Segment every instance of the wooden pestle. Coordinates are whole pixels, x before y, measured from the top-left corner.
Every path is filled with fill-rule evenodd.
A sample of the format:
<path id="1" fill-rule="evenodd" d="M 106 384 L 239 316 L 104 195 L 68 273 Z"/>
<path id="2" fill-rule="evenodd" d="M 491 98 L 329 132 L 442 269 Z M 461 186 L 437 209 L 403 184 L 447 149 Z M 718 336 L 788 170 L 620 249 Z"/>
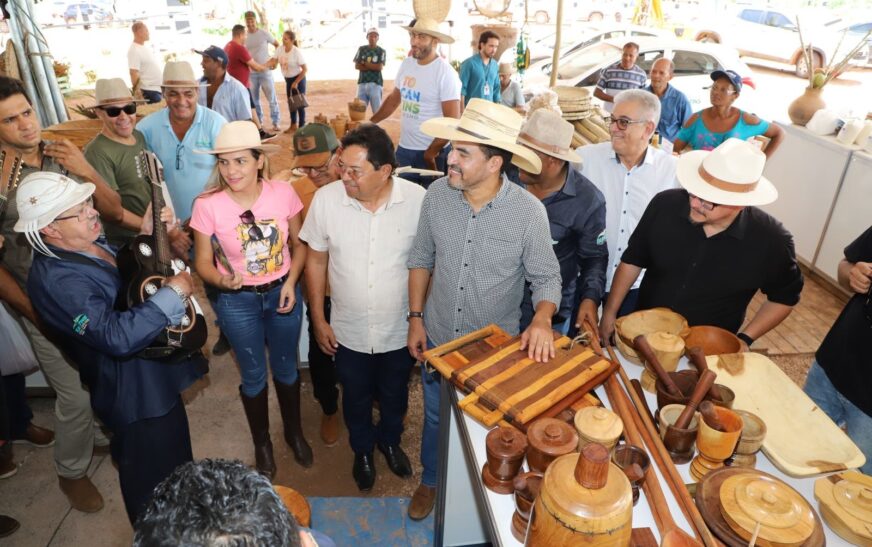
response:
<path id="1" fill-rule="evenodd" d="M 719 417 L 715 409 L 715 405 L 710 401 L 704 401 L 699 405 L 699 410 L 703 418 L 708 426 L 713 429 L 720 432 L 726 432 L 726 429 L 721 422 Z"/>
<path id="2" fill-rule="evenodd" d="M 648 365 L 653 369 L 656 375 L 664 385 L 667 391 L 674 397 L 683 397 L 684 395 L 667 372 L 663 368 L 646 339 L 644 335 L 639 335 L 633 341 L 634 346 Z"/>
<path id="3" fill-rule="evenodd" d="M 687 429 L 698 406 L 709 389 L 712 386 L 717 375 L 710 370 L 706 369 L 700 377 L 689 400 L 673 425 L 676 429 Z"/>
<path id="4" fill-rule="evenodd" d="M 686 352 L 690 360 L 697 369 L 700 374 L 701 374 L 708 369 L 706 356 L 701 347 L 696 346 L 688 348 Z M 712 385 L 708 392 L 708 397 L 712 399 L 720 400 L 720 391 L 716 386 Z"/>

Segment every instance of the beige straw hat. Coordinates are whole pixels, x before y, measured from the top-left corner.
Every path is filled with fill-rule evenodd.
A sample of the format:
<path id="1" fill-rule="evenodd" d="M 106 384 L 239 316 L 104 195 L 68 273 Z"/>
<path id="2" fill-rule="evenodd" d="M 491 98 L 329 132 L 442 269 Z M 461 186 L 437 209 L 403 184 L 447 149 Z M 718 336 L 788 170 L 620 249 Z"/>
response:
<path id="1" fill-rule="evenodd" d="M 413 26 L 402 26 L 403 29 L 413 32 L 426 35 L 437 38 L 441 43 L 450 44 L 454 43 L 454 39 L 450 36 L 439 31 L 439 23 L 435 20 L 427 17 L 423 17 L 416 20 Z"/>
<path id="2" fill-rule="evenodd" d="M 99 79 L 96 81 L 95 94 L 95 104 L 89 108 L 97 108 L 105 106 L 118 105 L 126 105 L 132 103 L 143 103 L 147 101 L 140 99 L 135 99 L 129 89 L 121 78 L 110 78 L 108 79 Z"/>
<path id="3" fill-rule="evenodd" d="M 754 144 L 735 138 L 730 138 L 711 151 L 698 150 L 685 153 L 679 157 L 676 174 L 679 182 L 688 192 L 706 201 L 719 205 L 748 206 L 764 205 L 774 202 L 778 196 L 778 191 L 770 181 L 762 176 L 767 157 Z"/>
<path id="4" fill-rule="evenodd" d="M 253 122 L 246 120 L 240 120 L 227 123 L 221 129 L 215 141 L 214 149 L 210 150 L 194 150 L 195 153 L 206 154 L 221 154 L 245 150 L 257 149 L 266 152 L 274 152 L 280 149 L 279 145 L 265 144 L 261 142 L 259 130 Z"/>
<path id="5" fill-rule="evenodd" d="M 500 63 L 498 73 L 501 74 L 514 74 L 515 70 L 515 64 L 511 62 L 507 62 L 503 63 Z"/>
<path id="6" fill-rule="evenodd" d="M 556 158 L 575 163 L 581 163 L 582 159 L 572 150 L 571 146 L 574 129 L 572 124 L 562 118 L 560 114 L 547 109 L 537 109 L 531 113 L 521 129 L 517 141 L 518 143 Z"/>
<path id="7" fill-rule="evenodd" d="M 195 76 L 192 67 L 188 62 L 182 61 L 171 61 L 166 63 L 163 72 L 162 87 L 169 88 L 199 88 L 199 82 Z"/>

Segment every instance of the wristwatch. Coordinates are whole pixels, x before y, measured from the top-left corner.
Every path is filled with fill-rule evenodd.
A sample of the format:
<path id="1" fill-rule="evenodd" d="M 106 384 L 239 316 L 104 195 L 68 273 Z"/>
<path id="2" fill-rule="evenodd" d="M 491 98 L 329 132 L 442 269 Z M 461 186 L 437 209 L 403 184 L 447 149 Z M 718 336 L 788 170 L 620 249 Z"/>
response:
<path id="1" fill-rule="evenodd" d="M 188 298 L 184 293 L 181 288 L 171 284 L 166 284 L 162 286 L 169 288 L 175 292 L 178 295 L 184 305 L 187 301 L 187 297 Z"/>
<path id="2" fill-rule="evenodd" d="M 407 321 L 410 321 L 410 319 L 415 318 L 423 318 L 423 312 L 422 312 L 411 311 L 407 312 Z"/>

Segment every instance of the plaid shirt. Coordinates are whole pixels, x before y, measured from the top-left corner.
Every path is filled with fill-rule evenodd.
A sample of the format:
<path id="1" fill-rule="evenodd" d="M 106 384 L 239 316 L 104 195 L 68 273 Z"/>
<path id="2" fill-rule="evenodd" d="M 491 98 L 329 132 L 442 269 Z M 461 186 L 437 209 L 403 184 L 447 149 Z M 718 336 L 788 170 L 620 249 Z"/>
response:
<path id="1" fill-rule="evenodd" d="M 500 190 L 491 202 L 475 213 L 461 191 L 449 186 L 446 176 L 431 184 L 424 199 L 416 236 L 407 264 L 410 269 L 423 268 L 433 271 L 431 290 L 424 311 L 424 318 L 428 336 L 437 346 L 493 323 L 514 336 L 519 332 L 520 306 L 524 291 L 524 281 L 530 281 L 534 308 L 543 299 L 559 305 L 561 301 L 561 280 L 559 264 L 552 248 L 548 218 L 545 208 L 538 199 L 503 176 Z"/>

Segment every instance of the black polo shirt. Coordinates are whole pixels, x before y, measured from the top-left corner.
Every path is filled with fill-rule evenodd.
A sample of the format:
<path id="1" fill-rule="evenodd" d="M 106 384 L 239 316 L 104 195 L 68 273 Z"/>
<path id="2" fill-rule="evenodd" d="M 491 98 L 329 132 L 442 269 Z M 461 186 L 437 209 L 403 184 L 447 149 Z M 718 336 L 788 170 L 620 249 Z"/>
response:
<path id="1" fill-rule="evenodd" d="M 671 189 L 659 193 L 651 200 L 630 239 L 621 261 L 647 269 L 640 287 L 638 310 L 661 306 L 669 308 L 683 315 L 690 325 L 714 325 L 737 333 L 743 322 L 747 306 L 758 289 L 771 301 L 791 306 L 798 302 L 803 284 L 803 277 L 796 261 L 792 237 L 777 220 L 756 207 L 745 207 L 727 229 L 711 237 L 706 237 L 703 227 L 689 221 L 690 210 L 688 193 L 682 189 Z"/>
<path id="2" fill-rule="evenodd" d="M 872 336 L 872 322 L 867 317 L 864 309 L 867 295 L 855 293 L 833 325 L 816 354 L 816 360 L 824 370 L 836 389 L 866 414 L 872 416 L 872 363 L 869 356 L 869 341 Z M 850 262 L 872 262 L 872 227 L 844 249 L 845 258 Z"/>

